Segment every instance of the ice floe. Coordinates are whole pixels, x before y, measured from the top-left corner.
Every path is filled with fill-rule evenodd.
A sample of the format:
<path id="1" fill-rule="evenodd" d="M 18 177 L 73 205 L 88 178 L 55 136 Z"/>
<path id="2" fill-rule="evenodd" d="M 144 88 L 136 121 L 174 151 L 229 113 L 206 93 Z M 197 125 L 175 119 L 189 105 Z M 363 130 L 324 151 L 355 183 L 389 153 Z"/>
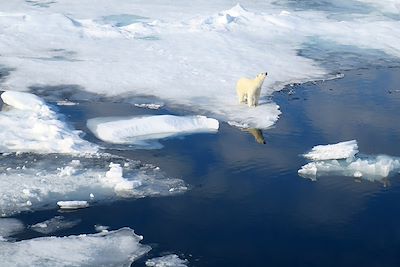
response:
<path id="1" fill-rule="evenodd" d="M 71 228 L 79 224 L 81 220 L 79 219 L 66 219 L 65 217 L 61 216 L 56 216 L 52 218 L 32 225 L 31 224 L 30 228 L 35 231 L 44 234 L 49 234 L 58 231 Z"/>
<path id="2" fill-rule="evenodd" d="M 0 153 L 11 152 L 59 153 L 78 154 L 92 154 L 97 152 L 97 146 L 86 141 L 80 137 L 81 132 L 73 129 L 65 122 L 62 116 L 55 111 L 40 98 L 33 94 L 21 92 L 6 91 L 1 94 L 1 98 L 5 104 L 0 112 Z"/>
<path id="3" fill-rule="evenodd" d="M 147 253 L 151 248 L 139 242 L 144 238 L 135 234 L 134 231 L 128 228 L 123 228 L 118 230 L 105 233 L 60 237 L 45 237 L 37 238 L 15 242 L 0 242 L 0 255 L 2 266 L 50 266 L 113 266 L 117 267 L 124 266 L 130 266 L 133 261 Z"/>
<path id="4" fill-rule="evenodd" d="M 147 260 L 146 262 L 146 266 L 153 267 L 187 267 L 187 265 L 188 261 L 185 259 L 181 259 L 177 256 L 179 255 L 171 254 L 169 255 L 168 255 L 151 259 Z"/>
<path id="5" fill-rule="evenodd" d="M 211 132 L 216 132 L 219 127 L 219 123 L 217 120 L 203 116 L 184 116 L 162 115 L 158 115 L 154 116 L 144 116 L 124 118 L 113 118 L 101 117 L 88 120 L 87 125 L 90 130 L 100 139 L 106 142 L 117 144 L 131 144 L 144 147 L 159 148 L 154 144 L 159 144 L 150 141 L 178 135 L 182 135 L 194 133 Z"/>
<path id="6" fill-rule="evenodd" d="M 185 183 L 180 179 L 166 177 L 157 167 L 121 158 L 103 155 L 98 157 L 84 158 L 73 158 L 60 155 L 10 154 L 8 155 L 0 155 L 0 216 L 8 216 L 22 211 L 55 208 L 58 201 L 78 200 L 85 201 L 90 204 L 94 202 L 109 201 L 118 197 L 131 198 L 137 198 L 149 196 L 159 196 L 176 194 L 187 190 Z"/>
<path id="7" fill-rule="evenodd" d="M 153 95 L 172 105 L 182 106 L 194 112 L 254 128 L 266 128 L 274 124 L 280 115 L 279 106 L 271 100 L 272 91 L 281 89 L 288 84 L 332 77 L 338 68 L 379 64 L 376 59 L 383 58 L 398 61 L 400 54 L 400 21 L 394 17 L 399 6 L 395 1 L 375 2 L 371 0 L 347 3 L 335 1 L 334 10 L 297 9 L 293 1 L 254 1 L 244 0 L 234 7 L 230 1 L 206 2 L 196 1 L 192 6 L 182 1 L 172 4 L 165 0 L 152 3 L 144 1 L 130 2 L 115 0 L 113 6 L 104 0 L 90 0 L 83 2 L 64 3 L 60 1 L 47 4 L 43 8 L 20 1 L 3 2 L 0 18 L 0 33 L 2 37 L 0 63 L 11 70 L 2 82 L 2 87 L 18 91 L 27 90 L 33 86 L 77 85 L 84 90 L 110 96 L 121 96 L 128 92 L 138 95 Z M 261 71 L 266 71 L 270 74 L 261 91 L 261 105 L 253 109 L 238 105 L 234 87 L 238 78 L 254 76 Z M 353 60 L 343 67 L 343 55 L 354 54 Z M 392 12 L 392 16 L 384 15 L 381 10 Z M 338 18 L 337 12 L 347 13 Z"/>
<path id="8" fill-rule="evenodd" d="M 364 179 L 372 181 L 376 180 L 380 180 L 400 171 L 400 158 L 383 155 L 362 155 L 358 154 L 358 148 L 356 140 L 344 142 L 336 144 L 322 146 L 322 145 L 314 147 L 310 152 L 304 155 L 306 157 L 313 161 L 301 167 L 298 171 L 299 175 L 315 180 L 318 176 L 335 175 L 341 175 Z"/>

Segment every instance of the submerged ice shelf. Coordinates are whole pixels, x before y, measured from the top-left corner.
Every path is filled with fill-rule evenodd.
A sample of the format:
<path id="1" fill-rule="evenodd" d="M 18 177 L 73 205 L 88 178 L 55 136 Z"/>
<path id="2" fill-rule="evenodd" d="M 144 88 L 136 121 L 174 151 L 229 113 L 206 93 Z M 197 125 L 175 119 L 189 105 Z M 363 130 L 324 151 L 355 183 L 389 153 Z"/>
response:
<path id="1" fill-rule="evenodd" d="M 342 175 L 365 179 L 373 181 L 382 179 L 400 171 L 400 158 L 383 155 L 372 156 L 370 155 L 358 155 L 358 146 L 356 140 L 344 142 L 336 144 L 315 146 L 312 150 L 303 156 L 313 161 L 301 167 L 298 171 L 299 175 L 315 181 L 318 176 L 335 175 Z"/>
<path id="2" fill-rule="evenodd" d="M 131 144 L 143 147 L 157 148 L 161 146 L 156 140 L 173 136 L 197 133 L 211 132 L 212 133 L 217 131 L 219 127 L 219 123 L 217 120 L 203 116 L 184 116 L 162 115 L 156 115 L 154 116 L 143 116 L 114 118 L 112 117 L 96 118 L 88 120 L 87 125 L 90 130 L 100 139 L 106 142 L 117 144 Z"/>

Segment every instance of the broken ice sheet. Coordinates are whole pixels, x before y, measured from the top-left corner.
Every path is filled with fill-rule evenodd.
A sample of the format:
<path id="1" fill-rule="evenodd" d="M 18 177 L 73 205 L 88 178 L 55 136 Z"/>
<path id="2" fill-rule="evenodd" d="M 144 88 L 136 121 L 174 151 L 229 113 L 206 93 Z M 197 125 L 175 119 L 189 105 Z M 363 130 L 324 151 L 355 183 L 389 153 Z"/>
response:
<path id="1" fill-rule="evenodd" d="M 4 217 L 26 210 L 48 209 L 55 208 L 58 201 L 69 200 L 79 200 L 91 202 L 111 201 L 117 198 L 137 198 L 149 196 L 158 196 L 171 195 L 183 192 L 188 189 L 183 180 L 167 177 L 155 166 L 109 155 L 88 158 L 84 157 L 74 157 L 63 155 L 11 154 L 0 155 L 0 216 Z"/>
<path id="2" fill-rule="evenodd" d="M 356 140 L 345 142 L 343 142 L 336 144 L 321 146 L 321 145 L 315 147 L 308 153 L 303 156 L 305 157 L 314 160 L 313 161 L 301 167 L 298 171 L 299 175 L 315 181 L 318 176 L 339 175 L 348 176 L 372 181 L 381 180 L 399 171 L 400 169 L 400 158 L 383 155 L 366 155 L 358 154 L 358 148 Z"/>

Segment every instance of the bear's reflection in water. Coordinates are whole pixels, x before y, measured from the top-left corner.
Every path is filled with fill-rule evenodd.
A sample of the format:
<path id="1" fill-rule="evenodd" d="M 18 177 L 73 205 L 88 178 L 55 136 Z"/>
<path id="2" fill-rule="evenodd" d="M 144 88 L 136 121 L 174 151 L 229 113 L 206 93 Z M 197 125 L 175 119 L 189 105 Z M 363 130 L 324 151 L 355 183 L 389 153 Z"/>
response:
<path id="1" fill-rule="evenodd" d="M 266 142 L 262 132 L 262 130 L 254 128 L 249 128 L 244 130 L 246 131 L 253 135 L 257 143 L 262 144 L 266 144 Z"/>

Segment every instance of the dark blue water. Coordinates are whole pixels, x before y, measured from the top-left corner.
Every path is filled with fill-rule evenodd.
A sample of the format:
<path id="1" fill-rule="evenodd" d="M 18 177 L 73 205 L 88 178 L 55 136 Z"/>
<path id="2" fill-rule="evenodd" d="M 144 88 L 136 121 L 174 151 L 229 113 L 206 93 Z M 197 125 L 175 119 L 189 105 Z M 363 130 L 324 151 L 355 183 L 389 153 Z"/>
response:
<path id="1" fill-rule="evenodd" d="M 371 155 L 380 154 L 400 156 L 400 68 L 387 68 L 383 69 L 348 71 L 343 79 L 292 86 L 275 94 L 273 98 L 280 106 L 283 114 L 275 126 L 263 132 L 266 144 L 257 143 L 252 134 L 222 123 L 218 134 L 198 134 L 179 139 L 162 140 L 164 148 L 159 150 L 119 150 L 98 141 L 89 132 L 85 138 L 106 146 L 111 153 L 157 165 L 170 176 L 181 178 L 190 185 L 190 190 L 178 196 L 116 201 L 62 215 L 68 219 L 80 219 L 81 223 L 75 227 L 52 234 L 60 236 L 85 233 L 95 233 L 94 224 L 108 225 L 112 230 L 127 226 L 144 236 L 143 243 L 151 245 L 152 251 L 132 266 L 143 266 L 146 259 L 168 253 L 175 253 L 190 261 L 189 266 L 354 266 L 400 266 L 400 174 L 375 182 L 339 176 L 324 176 L 313 182 L 297 175 L 297 170 L 307 162 L 300 155 L 318 144 L 325 144 L 357 139 L 360 152 Z M 136 108 L 120 101 L 108 102 L 100 99 L 96 102 L 82 102 L 76 106 L 59 107 L 75 127 L 87 131 L 85 124 L 86 119 L 99 116 L 115 116 L 139 114 L 188 114 L 175 110 L 162 109 L 154 111 Z M 60 214 L 55 210 L 21 214 L 15 217 L 27 224 L 33 224 Z M 19 240 L 43 235 L 31 230 L 16 236 Z"/>

